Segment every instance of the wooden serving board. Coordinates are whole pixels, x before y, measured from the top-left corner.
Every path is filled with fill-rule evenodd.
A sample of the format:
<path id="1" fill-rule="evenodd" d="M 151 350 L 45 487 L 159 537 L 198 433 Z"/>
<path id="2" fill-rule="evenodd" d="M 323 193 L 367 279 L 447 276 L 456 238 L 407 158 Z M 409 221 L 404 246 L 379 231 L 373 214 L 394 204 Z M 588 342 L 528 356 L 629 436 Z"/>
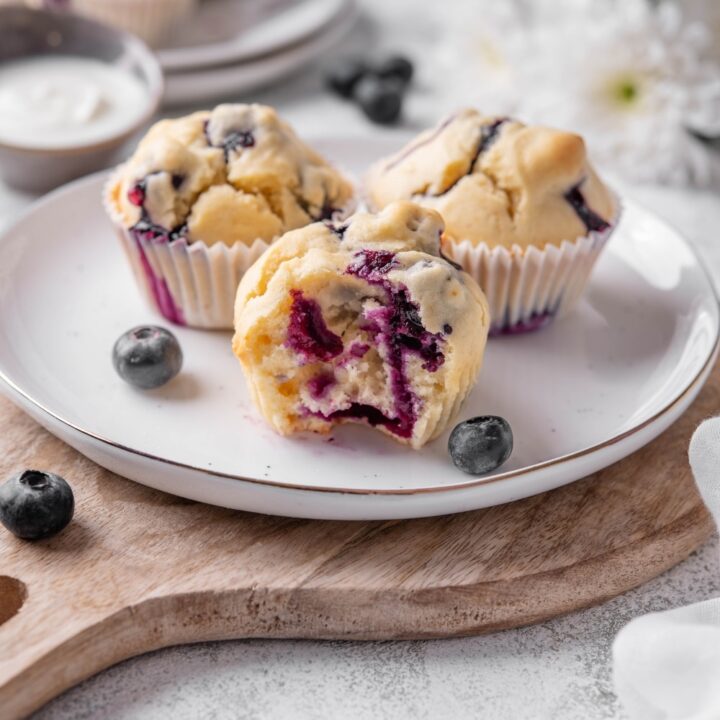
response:
<path id="1" fill-rule="evenodd" d="M 686 557 L 709 537 L 714 527 L 695 490 L 686 456 L 689 438 L 700 420 L 720 410 L 720 369 L 716 368 L 695 404 L 673 427 L 644 449 L 596 475 L 557 490 L 503 506 L 440 518 L 384 522 L 307 521 L 256 515 L 202 505 L 157 492 L 108 473 L 53 437 L 5 400 L 0 400 L 0 478 L 27 467 L 54 470 L 67 478 L 76 490 L 76 519 L 63 533 L 51 540 L 28 544 L 0 530 L 0 712 L 3 719 L 23 716 L 81 680 L 125 658 L 165 646 L 196 641 L 243 637 L 377 639 L 443 637 L 475 634 L 536 622 L 602 601 L 649 580 Z"/>

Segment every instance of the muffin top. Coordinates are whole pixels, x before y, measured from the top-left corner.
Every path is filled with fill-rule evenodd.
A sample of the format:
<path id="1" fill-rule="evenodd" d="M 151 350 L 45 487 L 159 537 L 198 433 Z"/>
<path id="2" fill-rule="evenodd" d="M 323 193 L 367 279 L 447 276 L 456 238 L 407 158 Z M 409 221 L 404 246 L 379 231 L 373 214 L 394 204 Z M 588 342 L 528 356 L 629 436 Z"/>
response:
<path id="1" fill-rule="evenodd" d="M 279 118 L 274 109 L 263 105 L 227 104 L 177 119 L 159 121 L 149 130 L 130 159 L 118 169 L 107 190 L 107 204 L 114 219 L 127 228 L 135 229 L 160 241 L 185 237 L 189 242 L 201 241 L 209 245 L 220 242 L 229 245 L 239 242 L 250 244 L 257 239 L 270 241 L 288 230 L 298 228 L 347 209 L 353 197 L 352 185 L 319 155 L 299 139 L 290 126 Z"/>
<path id="2" fill-rule="evenodd" d="M 433 129 L 423 132 L 392 157 L 381 160 L 372 167 L 367 178 L 366 189 L 370 205 L 380 208 L 395 200 L 409 199 L 439 211 L 445 220 L 447 237 L 455 241 L 469 240 L 472 244 L 486 243 L 491 246 L 518 247 L 557 245 L 594 231 L 606 230 L 615 217 L 617 209 L 612 195 L 589 164 L 583 139 L 576 134 L 539 126 L 531 126 L 503 117 L 488 117 L 472 109 L 464 109 L 452 115 Z"/>
<path id="3" fill-rule="evenodd" d="M 286 234 L 268 249 L 242 278 L 237 294 L 233 348 L 242 365 L 255 402 L 274 428 L 284 434 L 305 430 L 325 432 L 336 422 L 365 422 L 417 448 L 442 431 L 473 384 L 481 365 L 489 324 L 487 301 L 475 281 L 441 256 L 440 243 L 444 223 L 437 213 L 408 202 L 392 203 L 379 214 L 358 213 L 343 223 L 317 223 Z"/>

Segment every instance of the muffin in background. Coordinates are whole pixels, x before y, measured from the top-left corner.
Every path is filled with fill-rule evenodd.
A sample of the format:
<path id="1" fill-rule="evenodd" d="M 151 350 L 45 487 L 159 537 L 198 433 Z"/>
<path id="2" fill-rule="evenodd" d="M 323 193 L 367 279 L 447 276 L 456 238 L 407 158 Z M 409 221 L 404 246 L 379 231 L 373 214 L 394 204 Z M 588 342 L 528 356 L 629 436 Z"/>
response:
<path id="1" fill-rule="evenodd" d="M 298 138 L 290 126 L 280 119 L 272 107 L 238 104 L 221 106 L 177 119 L 160 121 L 151 128 L 129 160 L 114 171 L 106 187 L 104 200 L 143 293 L 166 318 L 176 323 L 209 328 L 232 328 L 232 312 L 236 288 L 245 270 L 283 233 L 319 220 L 341 217 L 351 211 L 354 188 L 331 165 Z"/>
<path id="2" fill-rule="evenodd" d="M 305 431 L 328 433 L 336 423 L 365 423 L 417 449 L 445 430 L 475 382 L 482 363 L 489 324 L 488 304 L 475 281 L 441 256 L 440 241 L 443 225 L 440 214 L 407 202 L 392 203 L 379 214 L 358 213 L 341 223 L 318 223 L 287 233 L 248 271 L 238 287 L 233 347 L 256 405 L 273 429 L 284 435 Z"/>
<path id="3" fill-rule="evenodd" d="M 569 310 L 579 297 L 601 249 L 618 221 L 619 205 L 615 196 L 601 181 L 589 163 L 583 139 L 576 134 L 538 126 L 527 126 L 510 118 L 485 116 L 473 109 L 464 109 L 450 116 L 433 129 L 424 132 L 391 157 L 377 162 L 367 175 L 366 192 L 371 207 L 380 208 L 397 199 L 409 199 L 441 212 L 446 224 L 445 251 L 481 284 L 490 304 L 493 332 L 517 332 L 538 328 L 555 316 Z"/>

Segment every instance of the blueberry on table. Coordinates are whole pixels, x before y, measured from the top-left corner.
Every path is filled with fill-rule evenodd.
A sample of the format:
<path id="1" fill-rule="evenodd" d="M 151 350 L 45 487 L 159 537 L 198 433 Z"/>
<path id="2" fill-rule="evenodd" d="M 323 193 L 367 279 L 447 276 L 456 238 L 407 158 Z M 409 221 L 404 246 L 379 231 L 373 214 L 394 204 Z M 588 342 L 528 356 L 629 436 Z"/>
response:
<path id="1" fill-rule="evenodd" d="M 407 57 L 396 55 L 387 58 L 372 68 L 373 73 L 379 77 L 384 78 L 397 78 L 406 84 L 410 82 L 413 76 L 414 70 L 413 64 Z"/>
<path id="2" fill-rule="evenodd" d="M 164 328 L 157 326 L 139 326 L 123 334 L 115 343 L 112 354 L 114 367 L 120 376 L 131 385 L 144 389 L 157 388 L 174 378 L 180 371 L 183 359 L 182 351 L 178 342 L 174 335 Z"/>
<path id="3" fill-rule="evenodd" d="M 451 433 L 448 444 L 448 448 L 452 461 L 457 468 L 469 474 L 478 475 L 490 472 L 498 468 L 510 457 L 513 447 L 513 434 L 510 426 L 505 419 L 495 416 L 480 416 L 465 421 L 458 424 Z"/>
<path id="4" fill-rule="evenodd" d="M 328 87 L 342 97 L 347 98 L 352 97 L 355 87 L 360 80 L 367 72 L 367 66 L 363 61 L 353 58 L 346 58 L 338 61 L 335 67 L 326 75 L 326 83 Z"/>
<path id="5" fill-rule="evenodd" d="M 51 537 L 66 527 L 72 519 L 74 511 L 74 498 L 72 490 L 66 481 L 58 475 L 34 470 L 25 470 L 15 475 L 0 486 L 0 522 L 12 533 L 20 538 L 33 540 Z"/>
<path id="6" fill-rule="evenodd" d="M 404 84 L 394 78 L 381 78 L 374 75 L 367 75 L 358 82 L 354 92 L 354 98 L 368 118 L 373 122 L 380 124 L 393 124 L 399 117 L 401 112 L 404 92 Z"/>

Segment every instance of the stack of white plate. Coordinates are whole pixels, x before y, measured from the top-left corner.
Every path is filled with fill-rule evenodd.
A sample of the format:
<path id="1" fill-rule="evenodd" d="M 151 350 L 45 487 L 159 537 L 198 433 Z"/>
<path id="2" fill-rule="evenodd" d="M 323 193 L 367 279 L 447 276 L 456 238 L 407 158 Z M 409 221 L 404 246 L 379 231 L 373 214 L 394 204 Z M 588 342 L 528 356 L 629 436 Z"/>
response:
<path id="1" fill-rule="evenodd" d="M 165 105 L 176 105 L 192 103 L 245 93 L 280 79 L 321 55 L 342 39 L 356 19 L 357 11 L 355 0 L 201 0 L 198 12 L 178 28 L 158 52 L 166 80 Z"/>

